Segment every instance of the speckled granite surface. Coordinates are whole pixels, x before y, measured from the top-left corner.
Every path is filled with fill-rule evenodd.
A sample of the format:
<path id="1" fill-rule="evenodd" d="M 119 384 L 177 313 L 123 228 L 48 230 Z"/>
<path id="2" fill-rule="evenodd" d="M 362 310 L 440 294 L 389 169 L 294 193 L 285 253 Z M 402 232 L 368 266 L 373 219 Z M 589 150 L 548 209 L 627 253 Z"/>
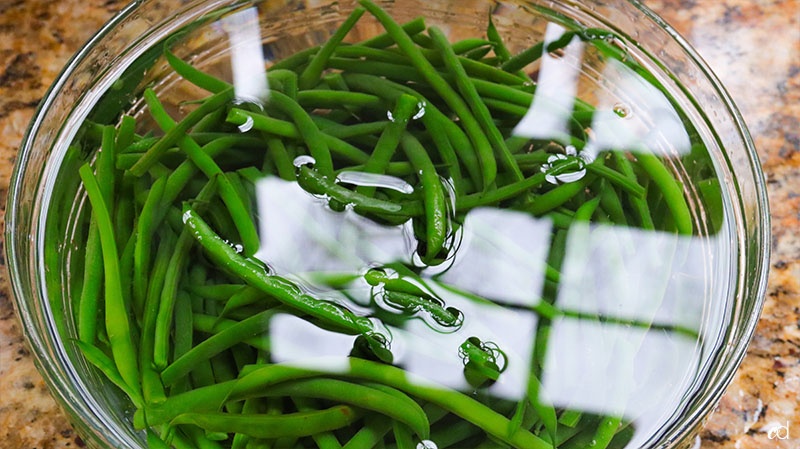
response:
<path id="1" fill-rule="evenodd" d="M 773 253 L 770 284 L 764 313 L 744 364 L 702 434 L 702 447 L 718 449 L 800 449 L 800 214 L 800 6 L 800 0 L 650 0 L 645 2 L 682 33 L 698 50 L 722 80 L 740 108 L 754 136 L 768 178 L 773 220 Z M 125 2 L 108 0 L 0 0 L 0 205 L 4 204 L 10 175 L 19 142 L 38 101 L 69 56 Z M 10 303 L 5 272 L 0 269 L 0 447 L 8 449 L 56 449 L 84 446 L 52 399 L 32 363 Z M 765 429 L 775 425 L 789 425 L 789 439 L 769 439 Z"/>

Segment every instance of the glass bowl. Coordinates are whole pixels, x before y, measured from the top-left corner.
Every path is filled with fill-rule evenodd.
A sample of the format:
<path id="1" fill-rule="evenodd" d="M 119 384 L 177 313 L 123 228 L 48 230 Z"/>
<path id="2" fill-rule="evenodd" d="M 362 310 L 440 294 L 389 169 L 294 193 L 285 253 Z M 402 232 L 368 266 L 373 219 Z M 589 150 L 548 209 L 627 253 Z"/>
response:
<path id="1" fill-rule="evenodd" d="M 770 228 L 764 182 L 751 138 L 735 106 L 709 68 L 674 30 L 638 1 L 390 1 L 355 14 L 352 1 L 210 1 L 136 1 L 124 9 L 75 55 L 43 100 L 23 142 L 11 184 L 6 217 L 6 252 L 17 309 L 39 368 L 51 390 L 90 448 L 254 446 L 267 441 L 275 447 L 307 447 L 325 439 L 372 438 L 391 447 L 534 447 L 680 447 L 688 447 L 727 386 L 744 355 L 760 313 L 766 286 Z M 276 414 L 287 419 L 312 419 L 316 430 L 296 430 L 296 422 L 268 420 Z M 277 368 L 292 372 L 291 381 L 263 380 Z M 160 217 L 158 200 L 173 195 Z"/>

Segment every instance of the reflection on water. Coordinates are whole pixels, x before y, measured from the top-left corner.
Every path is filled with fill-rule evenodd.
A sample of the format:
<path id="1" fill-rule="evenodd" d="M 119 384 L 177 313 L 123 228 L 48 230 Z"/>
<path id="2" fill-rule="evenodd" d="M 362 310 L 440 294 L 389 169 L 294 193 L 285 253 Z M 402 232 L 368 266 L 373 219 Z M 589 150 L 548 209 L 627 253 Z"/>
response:
<path id="1" fill-rule="evenodd" d="M 250 7 L 225 16 L 220 21 L 222 29 L 228 34 L 231 57 L 230 65 L 232 72 L 235 98 L 239 101 L 259 104 L 263 103 L 269 97 L 269 88 L 267 82 L 265 60 L 261 45 L 262 41 L 257 7 Z M 243 133 L 249 129 L 242 129 Z"/>
<path id="2" fill-rule="evenodd" d="M 414 383 L 436 385 L 498 400 L 524 400 L 561 411 L 611 416 L 636 430 L 628 445 L 636 448 L 679 412 L 716 349 L 730 285 L 731 240 L 724 225 L 714 236 L 660 230 L 651 223 L 614 222 L 613 211 L 629 216 L 641 215 L 642 204 L 655 204 L 673 212 L 668 195 L 658 196 L 664 182 L 651 167 L 625 168 L 648 154 L 672 163 L 691 151 L 690 137 L 681 117 L 661 89 L 628 64 L 590 48 L 593 37 L 550 23 L 546 30 L 543 53 L 536 70 L 536 94 L 511 134 L 529 140 L 526 149 L 548 148 L 532 172 L 544 177 L 547 195 L 573 183 L 593 181 L 607 160 L 615 159 L 618 172 L 606 182 L 624 186 L 642 171 L 653 178 L 648 190 L 628 190 L 631 199 L 600 197 L 588 204 L 608 214 L 595 221 L 583 216 L 585 204 L 573 211 L 555 208 L 554 215 L 535 216 L 517 203 L 518 210 L 488 205 L 462 209 L 448 180 L 451 221 L 448 230 L 449 253 L 430 267 L 421 262 L 417 234 L 421 225 L 414 221 L 373 220 L 358 212 L 356 203 L 343 203 L 325 194 L 311 195 L 296 183 L 269 176 L 258 181 L 256 189 L 261 243 L 257 256 L 277 275 L 290 279 L 317 298 L 335 303 L 373 320 L 374 335 L 348 335 L 323 328 L 289 313 L 273 316 L 269 334 L 272 361 L 338 373 L 347 372 L 346 358 L 355 354 L 402 367 Z M 403 203 L 428 193 L 399 177 L 347 169 L 324 178 L 339 186 L 371 188 Z M 266 98 L 268 86 L 249 83 L 262 75 L 236 77 L 248 71 L 249 39 L 232 31 L 230 36 L 245 48 L 233 66 L 237 97 Z M 586 90 L 584 64 L 588 52 L 604 61 L 590 106 L 580 98 L 579 91 Z M 314 158 L 300 155 L 293 165 L 313 168 Z M 412 121 L 426 114 L 426 103 L 420 101 Z M 434 448 L 437 442 L 425 440 L 416 447 Z M 545 196 L 537 192 L 528 198 L 533 204 Z"/>

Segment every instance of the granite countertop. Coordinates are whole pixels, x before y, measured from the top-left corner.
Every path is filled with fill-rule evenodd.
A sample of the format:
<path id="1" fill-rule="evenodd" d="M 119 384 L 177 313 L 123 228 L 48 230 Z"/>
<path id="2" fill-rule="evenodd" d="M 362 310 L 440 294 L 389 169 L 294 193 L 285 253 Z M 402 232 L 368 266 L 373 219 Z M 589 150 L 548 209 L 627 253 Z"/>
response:
<path id="1" fill-rule="evenodd" d="M 763 315 L 741 369 L 702 433 L 702 447 L 720 449 L 800 448 L 800 221 L 800 0 L 648 0 L 644 1 L 689 40 L 718 75 L 738 105 L 754 137 L 768 181 L 773 236 L 770 281 Z M 9 180 L 19 143 L 37 104 L 68 58 L 125 2 L 120 0 L 0 0 L 0 209 L 5 203 Z M 85 446 L 54 402 L 32 362 L 11 303 L 5 270 L 0 269 L 0 446 L 9 449 L 59 449 Z M 790 439 L 769 439 L 766 429 L 776 425 L 788 426 Z"/>

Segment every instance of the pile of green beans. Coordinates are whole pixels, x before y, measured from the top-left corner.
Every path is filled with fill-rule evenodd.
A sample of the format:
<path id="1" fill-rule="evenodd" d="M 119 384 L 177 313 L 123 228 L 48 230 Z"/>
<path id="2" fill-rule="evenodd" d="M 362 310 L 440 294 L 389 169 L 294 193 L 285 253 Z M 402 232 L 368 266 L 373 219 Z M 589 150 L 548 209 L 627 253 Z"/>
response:
<path id="1" fill-rule="evenodd" d="M 581 151 L 594 110 L 587 103 L 575 102 L 569 143 L 522 138 L 511 134 L 535 96 L 535 86 L 526 70 L 546 51 L 556 51 L 576 35 L 607 50 L 606 57 L 615 57 L 601 35 L 576 29 L 546 48 L 540 43 L 513 56 L 490 20 L 485 38 L 469 38 L 451 44 L 441 30 L 419 18 L 401 25 L 369 0 L 362 0 L 325 44 L 298 53 L 268 66 L 269 98 L 263 105 L 237 103 L 232 86 L 175 56 L 168 41 L 163 56 L 176 74 L 209 93 L 182 117 L 175 120 L 152 88 L 142 94 L 154 130 L 142 130 L 140 120 L 124 113 L 115 125 L 85 124 L 80 145 L 100 151 L 78 171 L 88 200 L 80 237 L 85 255 L 74 306 L 79 346 L 84 356 L 132 401 L 135 427 L 145 431 L 150 448 L 418 448 L 432 441 L 440 448 L 621 448 L 630 440 L 634 427 L 620 418 L 553 407 L 537 395 L 550 320 L 567 313 L 553 306 L 567 231 L 575 222 L 605 223 L 684 234 L 697 232 L 681 185 L 660 157 L 609 151 L 589 162 L 573 157 L 550 159 L 571 144 Z M 480 206 L 510 209 L 551 220 L 554 226 L 543 301 L 533 310 L 539 317 L 527 397 L 511 403 L 482 394 L 502 373 L 501 354 L 487 342 L 471 337 L 459 349 L 466 360 L 464 375 L 475 390 L 456 391 L 419 382 L 392 362 L 391 344 L 370 319 L 342 305 L 319 299 L 301 285 L 270 272 L 266 264 L 253 257 L 260 246 L 253 183 L 267 175 L 291 181 L 335 211 L 349 209 L 386 227 L 412 222 L 421 265 L 436 266 L 457 256 L 455 237 L 468 212 Z M 346 371 L 334 375 L 272 362 L 268 334 L 271 317 L 289 313 L 327 330 L 357 337 Z M 408 320 L 425 313 L 444 326 L 457 326 L 465 318 L 413 283 L 375 269 L 330 283 L 359 279 L 385 290 L 387 299 Z M 415 187 L 413 194 L 336 182 L 336 176 L 346 170 L 394 176 Z M 385 33 L 362 42 L 346 43 L 348 32 L 368 15 L 384 26 Z M 575 182 L 552 184 L 546 178 L 578 167 L 587 173 Z M 407 280 L 420 272 L 407 267 Z"/>

